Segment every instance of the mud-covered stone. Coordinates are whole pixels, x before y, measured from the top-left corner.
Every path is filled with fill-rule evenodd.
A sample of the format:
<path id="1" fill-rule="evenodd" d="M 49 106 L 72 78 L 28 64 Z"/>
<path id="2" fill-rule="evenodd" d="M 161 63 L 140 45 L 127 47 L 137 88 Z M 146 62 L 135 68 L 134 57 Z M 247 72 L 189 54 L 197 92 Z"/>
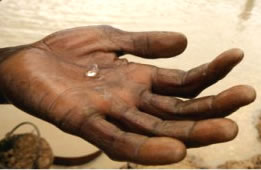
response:
<path id="1" fill-rule="evenodd" d="M 52 165 L 54 157 L 51 149 L 49 145 L 45 139 L 37 137 L 36 135 L 28 133 L 23 134 L 13 135 L 12 136 L 4 139 L 0 141 L 0 168 L 15 168 L 13 169 L 20 168 L 48 168 Z"/>

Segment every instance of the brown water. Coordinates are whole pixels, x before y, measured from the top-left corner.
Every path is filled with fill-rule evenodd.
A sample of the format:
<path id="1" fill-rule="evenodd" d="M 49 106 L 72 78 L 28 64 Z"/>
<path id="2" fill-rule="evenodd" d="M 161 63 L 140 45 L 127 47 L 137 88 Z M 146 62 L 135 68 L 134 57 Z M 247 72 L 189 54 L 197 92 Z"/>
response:
<path id="1" fill-rule="evenodd" d="M 228 77 L 212 87 L 206 90 L 202 95 L 211 94 L 215 94 L 226 88 L 238 84 L 249 84 L 255 87 L 259 95 L 261 91 L 261 80 L 260 76 L 261 66 L 261 53 L 259 40 L 261 39 L 261 1 L 255 0 L 199 0 L 195 1 L 183 0 L 133 0 L 129 1 L 125 0 L 79 0 L 75 1 L 71 0 L 4 0 L 0 2 L 0 47 L 18 45 L 38 40 L 48 34 L 62 29 L 86 25 L 107 24 L 123 29 L 131 31 L 144 31 L 154 30 L 177 31 L 182 32 L 187 35 L 189 42 L 187 50 L 180 56 L 172 59 L 146 60 L 131 56 L 126 56 L 129 60 L 151 64 L 163 67 L 172 68 L 188 69 L 211 60 L 221 52 L 227 49 L 235 47 L 242 48 L 245 52 L 245 57 L 243 61 Z M 260 99 L 258 95 L 256 102 L 247 107 L 241 109 L 230 117 L 239 123 L 240 132 L 238 136 L 234 141 L 222 144 L 196 149 L 191 149 L 188 154 L 200 157 L 205 165 L 214 166 L 230 159 L 244 159 L 261 152 L 261 146 L 257 139 L 257 132 L 254 125 L 261 110 Z M 0 137 L 12 127 L 23 120 L 33 120 L 38 122 L 43 134 L 51 144 L 56 154 L 65 155 L 80 155 L 97 149 L 78 138 L 66 135 L 48 124 L 38 120 L 34 119 L 20 111 L 10 106 L 1 106 L 0 113 L 1 123 Z M 104 156 L 93 163 L 85 167 L 118 167 L 119 163 L 111 161 Z"/>

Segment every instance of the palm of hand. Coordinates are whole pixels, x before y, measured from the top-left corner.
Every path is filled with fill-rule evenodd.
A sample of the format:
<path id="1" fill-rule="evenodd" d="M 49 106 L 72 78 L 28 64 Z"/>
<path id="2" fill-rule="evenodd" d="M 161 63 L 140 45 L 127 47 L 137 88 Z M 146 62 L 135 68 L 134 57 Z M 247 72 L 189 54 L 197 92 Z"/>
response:
<path id="1" fill-rule="evenodd" d="M 222 117 L 253 101 L 255 97 L 255 93 L 253 89 L 247 86 L 236 86 L 217 95 L 183 101 L 173 96 L 188 98 L 194 97 L 207 87 L 225 76 L 243 57 L 243 53 L 236 49 L 225 52 L 212 62 L 198 67 L 188 72 L 177 70 L 161 69 L 153 66 L 131 63 L 124 59 L 118 59 L 120 54 L 129 53 L 147 58 L 168 57 L 181 53 L 186 48 L 186 39 L 178 33 L 128 33 L 108 27 L 102 27 L 84 27 L 55 33 L 38 42 L 24 48 L 2 63 L 0 71 L 5 74 L 1 79 L 3 89 L 5 89 L 7 98 L 17 106 L 27 112 L 53 123 L 65 131 L 80 136 L 104 150 L 112 159 L 125 160 L 146 164 L 163 164 L 176 162 L 182 159 L 186 152 L 185 147 L 197 147 L 233 139 L 237 133 L 237 125 L 230 120 L 217 117 Z M 97 65 L 99 69 L 97 76 L 89 78 L 86 73 L 93 65 Z"/>

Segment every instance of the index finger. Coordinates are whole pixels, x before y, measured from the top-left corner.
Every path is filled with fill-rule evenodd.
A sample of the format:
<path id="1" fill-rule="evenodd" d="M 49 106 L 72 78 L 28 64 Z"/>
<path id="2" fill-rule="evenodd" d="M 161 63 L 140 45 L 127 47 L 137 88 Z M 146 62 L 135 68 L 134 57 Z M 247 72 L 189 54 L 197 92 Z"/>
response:
<path id="1" fill-rule="evenodd" d="M 153 89 L 154 93 L 165 95 L 169 95 L 182 97 L 187 98 L 191 98 L 195 97 L 205 89 L 210 86 L 214 84 L 226 76 L 243 58 L 244 54 L 242 50 L 238 49 L 231 49 L 222 53 L 211 62 L 197 67 L 190 70 L 186 72 L 181 70 L 170 69 L 156 68 L 153 75 Z"/>

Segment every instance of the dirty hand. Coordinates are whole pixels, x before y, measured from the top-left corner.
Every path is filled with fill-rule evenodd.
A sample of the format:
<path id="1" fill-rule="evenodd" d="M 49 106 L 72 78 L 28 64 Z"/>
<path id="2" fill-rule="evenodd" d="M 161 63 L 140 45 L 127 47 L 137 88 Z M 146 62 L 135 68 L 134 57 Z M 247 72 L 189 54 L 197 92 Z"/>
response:
<path id="1" fill-rule="evenodd" d="M 167 164 L 177 162 L 183 159 L 186 153 L 186 148 L 205 146 L 211 144 L 232 140 L 236 135 L 238 130 L 237 125 L 231 120 L 223 118 L 241 107 L 255 101 L 255 91 L 251 87 L 242 85 L 236 86 L 215 95 L 193 99 L 203 90 L 221 79 L 237 64 L 243 59 L 243 53 L 238 49 L 234 49 L 224 52 L 211 62 L 200 66 L 188 71 L 173 69 L 164 69 L 153 66 L 129 62 L 119 57 L 125 54 L 131 54 L 150 59 L 171 57 L 179 54 L 185 50 L 187 42 L 182 34 L 171 32 L 126 32 L 107 26 L 91 26 L 71 29 L 55 33 L 33 44 L 17 47 L 1 49 L 0 80 L 0 85 L 2 93 L 8 100 L 19 108 L 29 113 L 52 123 L 64 131 L 79 136 L 100 148 L 112 159 L 116 160 L 136 162 L 142 164 Z M 91 76 L 85 75 L 94 68 L 96 75 Z M 180 99 L 185 98 L 189 100 Z"/>

